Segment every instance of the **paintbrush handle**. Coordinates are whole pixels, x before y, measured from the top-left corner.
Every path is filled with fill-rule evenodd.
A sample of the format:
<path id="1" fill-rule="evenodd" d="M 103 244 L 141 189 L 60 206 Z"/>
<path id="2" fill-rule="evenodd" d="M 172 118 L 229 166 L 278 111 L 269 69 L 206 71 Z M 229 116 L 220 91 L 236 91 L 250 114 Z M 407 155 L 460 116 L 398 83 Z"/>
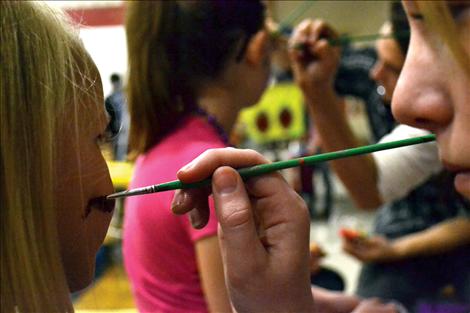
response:
<path id="1" fill-rule="evenodd" d="M 378 39 L 395 38 L 401 38 L 410 35 L 409 31 L 400 31 L 402 32 L 398 32 L 387 34 L 376 34 L 362 35 L 352 36 L 346 35 L 340 36 L 337 38 L 330 39 L 328 40 L 330 45 L 345 45 L 354 42 L 360 42 L 373 41 Z"/>
<path id="2" fill-rule="evenodd" d="M 362 35 L 354 36 L 344 35 L 337 37 L 339 38 L 334 38 L 328 39 L 328 43 L 333 46 L 340 46 L 347 45 L 354 42 L 362 42 L 373 41 L 378 39 L 395 38 L 401 38 L 410 35 L 409 31 L 403 31 L 401 32 L 397 32 L 389 34 L 376 34 Z M 291 48 L 298 50 L 301 50 L 305 49 L 306 45 L 305 43 L 298 43 Z"/>
<path id="3" fill-rule="evenodd" d="M 280 170 L 295 167 L 307 165 L 311 165 L 322 162 L 366 154 L 374 152 L 430 142 L 435 140 L 435 135 L 427 135 L 425 136 L 417 137 L 401 140 L 353 148 L 339 151 L 331 152 L 289 160 L 263 164 L 237 170 L 243 180 L 270 173 Z M 166 191 L 180 189 L 199 188 L 211 185 L 211 177 L 207 179 L 197 182 L 187 184 L 177 180 L 164 183 L 121 192 L 108 196 L 110 198 L 115 198 Z"/>

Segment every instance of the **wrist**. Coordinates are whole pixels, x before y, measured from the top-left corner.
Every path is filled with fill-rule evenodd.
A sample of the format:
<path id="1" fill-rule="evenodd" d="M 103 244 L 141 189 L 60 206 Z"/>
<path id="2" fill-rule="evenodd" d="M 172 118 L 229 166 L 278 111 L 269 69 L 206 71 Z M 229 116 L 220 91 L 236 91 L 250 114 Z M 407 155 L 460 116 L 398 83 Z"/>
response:
<path id="1" fill-rule="evenodd" d="M 335 115 L 338 114 L 340 99 L 336 93 L 333 88 L 327 88 L 318 91 L 304 92 L 304 100 L 307 106 L 313 112 L 311 113 L 320 114 L 330 112 L 332 110 Z"/>
<path id="2" fill-rule="evenodd" d="M 315 101 L 324 99 L 326 95 L 327 96 L 332 97 L 333 95 L 336 99 L 337 96 L 332 82 L 326 81 L 322 81 L 324 82 L 314 83 L 307 86 L 300 86 L 306 100 L 310 100 Z"/>
<path id="3" fill-rule="evenodd" d="M 397 261 L 405 259 L 407 257 L 407 253 L 406 244 L 398 240 L 394 240 L 390 245 L 390 258 L 388 258 L 392 261 Z"/>

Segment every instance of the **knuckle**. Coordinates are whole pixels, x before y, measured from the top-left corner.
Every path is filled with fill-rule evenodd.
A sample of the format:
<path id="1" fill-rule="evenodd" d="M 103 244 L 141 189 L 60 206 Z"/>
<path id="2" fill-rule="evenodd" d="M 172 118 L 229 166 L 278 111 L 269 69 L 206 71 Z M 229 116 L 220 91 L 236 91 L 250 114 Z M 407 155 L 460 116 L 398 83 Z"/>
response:
<path id="1" fill-rule="evenodd" d="M 318 29 L 323 28 L 327 26 L 327 24 L 324 19 L 318 18 L 320 19 L 316 19 L 313 24 L 316 29 Z"/>
<path id="2" fill-rule="evenodd" d="M 220 219 L 220 223 L 227 227 L 227 226 L 233 228 L 241 226 L 249 222 L 251 217 L 251 212 L 249 206 L 246 204 L 237 204 L 230 202 L 225 205 L 225 210 L 223 210 Z"/>

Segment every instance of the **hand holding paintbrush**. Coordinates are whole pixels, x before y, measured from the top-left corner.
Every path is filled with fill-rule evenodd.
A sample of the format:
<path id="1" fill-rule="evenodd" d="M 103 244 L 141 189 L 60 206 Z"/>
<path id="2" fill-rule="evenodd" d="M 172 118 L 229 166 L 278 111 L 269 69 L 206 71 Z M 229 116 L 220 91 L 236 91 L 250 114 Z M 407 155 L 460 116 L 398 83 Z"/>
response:
<path id="1" fill-rule="evenodd" d="M 268 312 L 292 311 L 297 312 L 313 311 L 313 302 L 310 286 L 309 258 L 310 254 L 308 249 L 310 221 L 307 207 L 299 195 L 292 190 L 279 173 L 271 173 L 251 179 L 245 183 L 235 168 L 258 165 L 269 165 L 268 160 L 254 150 L 243 150 L 227 148 L 208 150 L 178 172 L 177 176 L 184 184 L 195 182 L 212 175 L 211 188 L 202 188 L 177 191 L 173 201 L 173 212 L 179 214 L 189 212 L 193 225 L 199 228 L 206 224 L 209 215 L 208 196 L 212 191 L 216 213 L 219 223 L 219 236 L 224 264 L 227 286 L 237 311 L 256 312 L 261 308 Z M 250 286 L 250 292 L 246 292 L 246 286 Z"/>
<path id="2" fill-rule="evenodd" d="M 296 28 L 289 41 L 290 53 L 294 75 L 296 82 L 308 98 L 314 97 L 317 92 L 323 93 L 324 90 L 332 88 L 340 59 L 341 53 L 340 47 L 331 45 L 328 41 L 338 37 L 335 31 L 324 22 L 319 20 L 305 20 Z M 319 86 L 325 86 L 321 89 Z"/>

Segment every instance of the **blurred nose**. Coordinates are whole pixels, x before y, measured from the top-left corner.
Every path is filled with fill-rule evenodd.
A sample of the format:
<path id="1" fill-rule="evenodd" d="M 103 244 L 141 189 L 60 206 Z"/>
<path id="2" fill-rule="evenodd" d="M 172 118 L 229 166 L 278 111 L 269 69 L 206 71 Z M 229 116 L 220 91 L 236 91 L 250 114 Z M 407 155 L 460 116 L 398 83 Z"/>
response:
<path id="1" fill-rule="evenodd" d="M 423 58 L 419 59 L 410 55 L 407 59 L 396 87 L 392 103 L 393 116 L 401 123 L 420 128 L 427 129 L 433 132 L 437 132 L 442 128 L 446 126 L 452 121 L 453 111 L 450 94 L 446 84 L 446 79 L 452 79 L 449 77 L 445 78 L 440 71 L 437 64 Z"/>
<path id="2" fill-rule="evenodd" d="M 383 75 L 384 67 L 382 62 L 378 60 L 378 61 L 375 62 L 374 66 L 370 69 L 369 76 L 372 79 L 377 83 L 380 84 L 380 82 L 383 78 Z"/>

